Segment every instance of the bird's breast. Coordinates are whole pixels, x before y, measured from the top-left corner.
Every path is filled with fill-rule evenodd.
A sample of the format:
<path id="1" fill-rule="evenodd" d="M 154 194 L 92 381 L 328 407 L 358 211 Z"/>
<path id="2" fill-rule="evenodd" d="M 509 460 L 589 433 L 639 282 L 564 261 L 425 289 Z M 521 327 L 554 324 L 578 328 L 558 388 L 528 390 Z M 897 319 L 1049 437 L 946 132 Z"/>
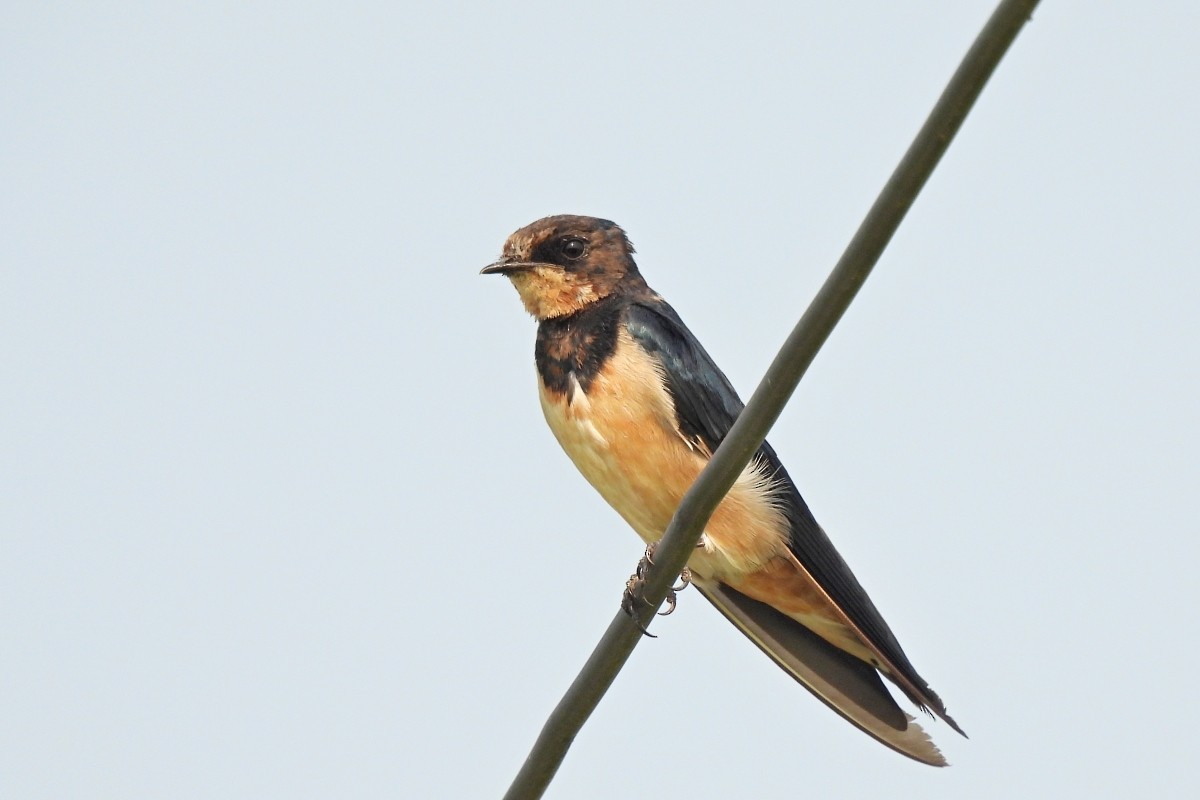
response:
<path id="1" fill-rule="evenodd" d="M 611 353 L 587 382 L 587 390 L 573 372 L 567 375 L 563 389 L 552 388 L 543 377 L 538 381 L 542 408 L 553 434 L 584 477 L 647 543 L 660 539 L 682 498 L 708 460 L 709 455 L 679 431 L 673 400 L 665 385 L 660 365 L 622 329 Z M 702 578 L 729 580 L 753 571 L 782 551 L 787 533 L 785 518 L 772 498 L 770 481 L 755 468 L 747 468 L 718 508 L 706 528 L 705 538 L 688 565 Z"/>

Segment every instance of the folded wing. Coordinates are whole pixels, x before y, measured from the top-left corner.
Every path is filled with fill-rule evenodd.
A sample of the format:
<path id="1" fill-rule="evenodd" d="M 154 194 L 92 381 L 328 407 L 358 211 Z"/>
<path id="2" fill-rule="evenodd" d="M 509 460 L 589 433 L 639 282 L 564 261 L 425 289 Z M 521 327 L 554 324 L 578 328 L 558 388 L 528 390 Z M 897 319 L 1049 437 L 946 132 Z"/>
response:
<path id="1" fill-rule="evenodd" d="M 830 645 L 794 620 L 723 585 L 703 588 L 707 597 L 752 640 L 822 700 L 880 741 L 924 763 L 939 763 L 942 757 L 921 730 L 895 705 L 873 666 Z M 963 730 L 949 717 L 941 700 L 916 671 L 878 610 L 817 522 L 770 445 L 764 442 L 756 456 L 779 487 L 779 498 L 789 522 L 789 548 L 802 568 L 829 598 L 877 658 L 877 666 L 917 705 L 938 715 L 961 734 Z M 730 383 L 668 304 L 658 300 L 633 302 L 625 311 L 625 322 L 634 339 L 660 362 L 675 408 L 682 435 L 701 441 L 711 453 L 716 450 L 744 406 Z"/>

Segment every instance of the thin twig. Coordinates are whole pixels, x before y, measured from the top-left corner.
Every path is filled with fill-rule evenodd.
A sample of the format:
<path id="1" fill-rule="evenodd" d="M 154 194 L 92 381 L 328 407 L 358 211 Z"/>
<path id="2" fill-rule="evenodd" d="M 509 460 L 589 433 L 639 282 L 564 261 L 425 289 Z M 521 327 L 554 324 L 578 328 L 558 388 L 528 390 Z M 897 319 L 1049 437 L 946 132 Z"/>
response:
<path id="1" fill-rule="evenodd" d="M 643 625 L 649 625 L 677 575 L 681 572 L 711 514 L 759 447 L 818 351 L 855 296 L 962 123 L 986 83 L 1039 0 L 1002 0 L 972 45 L 929 116 L 830 275 L 780 350 L 746 407 L 710 461 L 682 501 L 655 553 L 654 563 L 645 577 L 643 595 L 647 602 L 639 616 Z M 528 800 L 541 797 L 577 734 L 643 636 L 623 610 L 616 615 L 570 688 L 548 719 L 523 766 L 505 796 L 506 800 Z"/>

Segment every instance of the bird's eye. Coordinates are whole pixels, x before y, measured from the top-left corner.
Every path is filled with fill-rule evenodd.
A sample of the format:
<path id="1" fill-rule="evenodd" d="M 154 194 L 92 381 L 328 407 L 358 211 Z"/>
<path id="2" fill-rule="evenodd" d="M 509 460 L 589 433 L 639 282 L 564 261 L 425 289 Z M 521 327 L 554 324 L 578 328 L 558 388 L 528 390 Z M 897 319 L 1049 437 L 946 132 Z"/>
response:
<path id="1" fill-rule="evenodd" d="M 570 237 L 562 240 L 559 245 L 559 250 L 562 256 L 568 260 L 573 261 L 580 259 L 586 253 L 587 245 L 586 240 L 576 237 Z"/>

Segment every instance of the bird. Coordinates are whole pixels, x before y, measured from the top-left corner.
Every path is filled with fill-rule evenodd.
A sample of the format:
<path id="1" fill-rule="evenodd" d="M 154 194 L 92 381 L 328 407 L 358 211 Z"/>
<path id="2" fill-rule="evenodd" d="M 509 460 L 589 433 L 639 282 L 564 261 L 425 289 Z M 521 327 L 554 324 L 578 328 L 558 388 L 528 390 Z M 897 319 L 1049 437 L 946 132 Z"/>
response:
<path id="1" fill-rule="evenodd" d="M 634 259 L 635 250 L 623 228 L 607 219 L 559 214 L 534 221 L 507 237 L 500 258 L 480 271 L 508 277 L 526 310 L 537 322 L 534 355 L 541 409 L 554 436 L 581 474 L 651 548 L 662 536 L 681 500 L 744 408 L 733 386 L 672 307 L 646 283 Z M 881 678 L 888 679 L 917 707 L 965 736 L 937 694 L 917 672 L 878 610 L 817 521 L 772 447 L 765 441 L 711 516 L 687 565 L 691 584 L 776 663 L 835 712 L 884 745 L 923 764 L 946 766 L 945 758 L 922 727 L 896 701 Z"/>

